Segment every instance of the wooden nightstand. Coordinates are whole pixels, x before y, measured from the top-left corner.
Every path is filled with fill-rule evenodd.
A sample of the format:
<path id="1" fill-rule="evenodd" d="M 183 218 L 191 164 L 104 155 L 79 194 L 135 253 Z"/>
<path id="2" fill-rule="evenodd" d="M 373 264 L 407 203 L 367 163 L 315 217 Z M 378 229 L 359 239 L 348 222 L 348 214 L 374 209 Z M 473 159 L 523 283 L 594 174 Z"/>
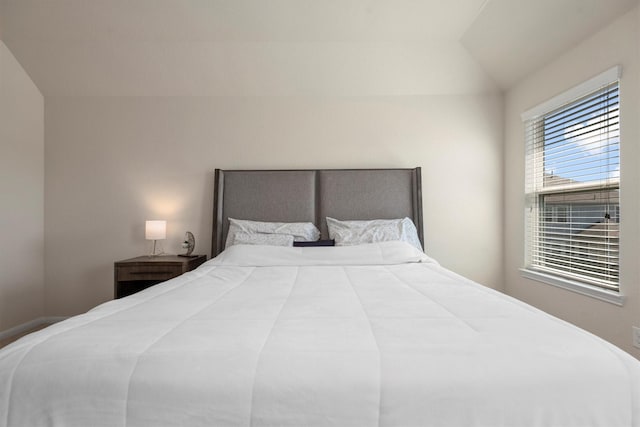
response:
<path id="1" fill-rule="evenodd" d="M 194 269 L 206 261 L 206 255 L 199 255 L 192 257 L 184 257 L 169 255 L 164 256 L 143 256 L 115 262 L 114 267 L 114 297 L 117 299 L 133 294 L 156 284 L 178 276 Z"/>

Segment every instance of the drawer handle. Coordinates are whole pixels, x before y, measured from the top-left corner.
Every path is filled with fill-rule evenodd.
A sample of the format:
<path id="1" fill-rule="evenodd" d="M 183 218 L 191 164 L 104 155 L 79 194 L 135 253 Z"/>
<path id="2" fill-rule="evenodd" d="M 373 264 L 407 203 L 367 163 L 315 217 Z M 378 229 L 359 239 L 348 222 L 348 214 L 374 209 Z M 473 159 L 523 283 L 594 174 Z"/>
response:
<path id="1" fill-rule="evenodd" d="M 129 274 L 136 275 L 140 275 L 159 274 L 171 274 L 175 272 L 171 271 L 159 271 L 147 272 L 143 272 L 135 271 L 137 272 L 132 272 Z"/>

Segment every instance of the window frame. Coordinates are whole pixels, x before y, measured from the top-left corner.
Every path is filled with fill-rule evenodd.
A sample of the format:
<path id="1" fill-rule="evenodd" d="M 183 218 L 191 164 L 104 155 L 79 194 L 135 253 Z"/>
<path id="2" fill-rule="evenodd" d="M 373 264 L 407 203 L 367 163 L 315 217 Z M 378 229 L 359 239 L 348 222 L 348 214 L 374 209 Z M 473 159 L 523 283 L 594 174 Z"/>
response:
<path id="1" fill-rule="evenodd" d="M 622 294 L 621 277 L 618 277 L 618 290 L 613 290 L 597 285 L 590 284 L 586 281 L 572 279 L 566 274 L 558 274 L 531 266 L 531 253 L 534 246 L 533 242 L 538 236 L 528 236 L 529 232 L 540 232 L 541 215 L 547 215 L 546 207 L 540 207 L 540 210 L 530 214 L 528 219 L 525 209 L 524 249 L 524 267 L 520 269 L 521 275 L 526 278 L 541 282 L 622 306 L 626 297 Z M 618 80 L 618 92 L 620 88 L 621 66 L 615 66 L 598 75 L 523 113 L 521 117 L 526 126 L 529 122 L 536 126 L 544 126 L 544 116 L 563 107 L 568 107 L 576 100 L 587 96 Z M 543 197 L 547 194 L 555 194 L 555 191 L 533 189 L 525 188 L 525 208 L 530 209 L 534 204 L 532 198 Z M 596 189 L 600 191 L 613 189 L 620 191 L 619 178 L 617 182 L 608 182 L 604 189 L 601 185 L 585 184 L 585 190 Z M 544 150 L 544 137 L 530 141 L 525 127 L 525 145 L 541 145 L 533 150 Z M 532 164 L 537 161 L 528 158 L 529 152 L 524 155 L 526 175 L 530 168 L 544 168 L 544 165 Z M 556 211 L 559 207 L 553 207 L 550 211 L 553 217 L 559 215 Z M 574 190 L 579 190 L 580 186 L 572 185 Z M 539 201 L 535 200 L 535 206 L 539 206 Z M 619 218 L 617 210 L 615 216 Z M 525 183 L 525 187 L 530 184 Z"/>

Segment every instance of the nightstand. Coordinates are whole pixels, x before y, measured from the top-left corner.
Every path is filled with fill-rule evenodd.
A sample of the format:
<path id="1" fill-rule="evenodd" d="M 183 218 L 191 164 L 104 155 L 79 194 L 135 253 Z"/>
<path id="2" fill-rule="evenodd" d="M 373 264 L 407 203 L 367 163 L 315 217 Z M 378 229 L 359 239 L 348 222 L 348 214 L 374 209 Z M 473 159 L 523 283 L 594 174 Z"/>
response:
<path id="1" fill-rule="evenodd" d="M 194 269 L 206 261 L 206 255 L 200 255 L 189 257 L 183 257 L 171 255 L 163 256 L 141 256 L 116 262 L 114 264 L 114 297 L 117 299 L 133 294 L 151 286 L 178 276 Z"/>

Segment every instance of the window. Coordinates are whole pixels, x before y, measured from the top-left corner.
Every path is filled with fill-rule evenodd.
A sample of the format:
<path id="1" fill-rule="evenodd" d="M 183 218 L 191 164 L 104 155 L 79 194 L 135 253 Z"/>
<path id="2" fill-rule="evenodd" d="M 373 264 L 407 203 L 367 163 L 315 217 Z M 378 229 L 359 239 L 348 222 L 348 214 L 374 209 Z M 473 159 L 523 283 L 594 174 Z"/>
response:
<path id="1" fill-rule="evenodd" d="M 619 68 L 616 67 L 524 114 L 526 146 L 526 250 L 525 271 L 539 273 L 572 285 L 593 288 L 607 292 L 619 292 L 619 235 L 620 147 Z"/>

